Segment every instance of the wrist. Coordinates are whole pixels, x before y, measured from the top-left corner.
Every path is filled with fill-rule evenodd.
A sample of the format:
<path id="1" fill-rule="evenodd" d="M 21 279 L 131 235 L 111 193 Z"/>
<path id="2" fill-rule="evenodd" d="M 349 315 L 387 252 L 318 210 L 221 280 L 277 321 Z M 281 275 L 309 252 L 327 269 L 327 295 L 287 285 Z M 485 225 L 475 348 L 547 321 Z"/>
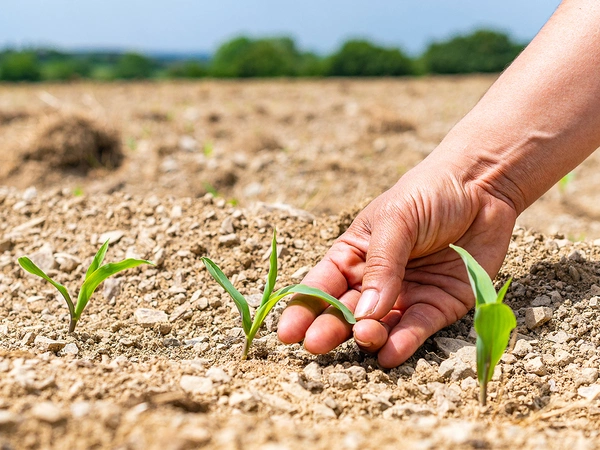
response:
<path id="1" fill-rule="evenodd" d="M 513 129 L 513 135 L 509 136 L 505 135 L 501 136 L 497 130 L 485 130 L 482 125 L 469 126 L 461 123 L 454 128 L 432 154 L 431 158 L 438 159 L 455 173 L 458 182 L 465 187 L 472 186 L 484 190 L 494 197 L 508 204 L 518 215 L 555 183 L 555 175 L 538 164 L 544 159 L 530 156 L 540 156 L 539 147 L 544 148 L 545 138 L 532 136 L 524 132 L 520 136 L 516 135 L 519 131 Z"/>

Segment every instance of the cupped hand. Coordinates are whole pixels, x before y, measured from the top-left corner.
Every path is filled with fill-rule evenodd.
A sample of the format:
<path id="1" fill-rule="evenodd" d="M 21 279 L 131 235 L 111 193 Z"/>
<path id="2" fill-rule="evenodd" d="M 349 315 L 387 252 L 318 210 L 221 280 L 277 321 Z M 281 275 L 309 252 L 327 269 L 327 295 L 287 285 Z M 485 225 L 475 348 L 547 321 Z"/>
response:
<path id="1" fill-rule="evenodd" d="M 298 295 L 290 301 L 279 322 L 278 335 L 283 343 L 304 342 L 305 349 L 316 354 L 327 353 L 353 335 L 361 350 L 378 354 L 379 364 L 384 367 L 395 367 L 408 359 L 429 336 L 462 317 L 475 303 L 464 266 L 458 254 L 448 247 L 451 242 L 465 248 L 492 277 L 497 273 L 505 257 L 517 214 L 511 202 L 497 194 L 484 183 L 476 180 L 465 181 L 461 179 L 462 169 L 450 163 L 425 160 L 401 178 L 396 185 L 369 204 L 357 217 L 345 233 L 339 237 L 324 257 L 306 276 L 303 283 L 323 290 L 338 298 L 354 312 L 358 322 L 352 327 L 344 321 L 339 311 L 314 298 Z"/>

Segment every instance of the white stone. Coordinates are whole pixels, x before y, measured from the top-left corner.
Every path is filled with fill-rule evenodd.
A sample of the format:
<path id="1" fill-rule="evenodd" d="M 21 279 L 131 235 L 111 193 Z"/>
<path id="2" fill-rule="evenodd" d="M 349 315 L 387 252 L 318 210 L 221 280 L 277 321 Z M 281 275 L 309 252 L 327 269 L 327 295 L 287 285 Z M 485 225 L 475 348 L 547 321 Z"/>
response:
<path id="1" fill-rule="evenodd" d="M 297 281 L 297 282 L 301 281 L 310 270 L 312 268 L 309 266 L 303 266 L 294 272 L 291 276 L 292 280 Z"/>
<path id="2" fill-rule="evenodd" d="M 583 385 L 589 385 L 596 382 L 598 379 L 598 369 L 594 368 L 585 368 L 580 371 L 578 375 L 575 379 L 575 388 Z"/>
<path id="3" fill-rule="evenodd" d="M 303 371 L 306 377 L 311 380 L 320 382 L 321 380 L 322 382 L 322 369 L 319 365 L 319 364 L 315 362 L 312 362 L 306 366 Z"/>
<path id="4" fill-rule="evenodd" d="M 70 343 L 66 344 L 62 351 L 63 354 L 67 354 L 76 355 L 79 353 L 79 350 L 76 344 L 74 343 Z"/>
<path id="5" fill-rule="evenodd" d="M 28 202 L 36 198 L 37 196 L 37 189 L 33 186 L 32 186 L 24 190 L 22 197 L 23 200 Z"/>
<path id="6" fill-rule="evenodd" d="M 58 422 L 64 419 L 65 415 L 59 407 L 54 404 L 50 402 L 41 402 L 36 404 L 32 407 L 31 412 L 32 416 L 39 420 L 53 424 Z"/>
<path id="7" fill-rule="evenodd" d="M 346 371 L 354 382 L 358 382 L 366 380 L 367 376 L 366 370 L 363 367 L 359 366 L 352 366 L 345 370 Z"/>
<path id="8" fill-rule="evenodd" d="M 590 401 L 591 401 L 597 398 L 600 394 L 600 384 L 595 384 L 588 386 L 584 387 L 580 387 L 577 391 L 580 396 Z"/>
<path id="9" fill-rule="evenodd" d="M 347 389 L 352 388 L 353 384 L 352 380 L 348 374 L 341 372 L 335 372 L 330 374 L 329 375 L 328 380 L 331 386 L 340 389 Z"/>
<path id="10" fill-rule="evenodd" d="M 118 242 L 125 234 L 125 232 L 121 230 L 112 230 L 114 231 L 109 231 L 102 234 L 100 236 L 99 240 L 101 244 L 103 244 L 108 240 L 110 244 L 112 244 Z"/>
<path id="11" fill-rule="evenodd" d="M 15 424 L 19 422 L 21 420 L 20 419 L 18 415 L 7 410 L 0 410 L 0 427 L 5 426 L 10 426 Z"/>
<path id="12" fill-rule="evenodd" d="M 258 400 L 255 395 L 247 391 L 238 391 L 232 393 L 229 397 L 228 403 L 230 407 L 236 408 L 240 409 L 244 411 L 250 411 L 255 410 L 258 405 Z"/>
<path id="13" fill-rule="evenodd" d="M 541 376 L 545 375 L 547 373 L 545 365 L 542 360 L 540 356 L 533 358 L 525 361 L 524 365 L 525 369 L 528 373 L 532 373 Z"/>
<path id="14" fill-rule="evenodd" d="M 519 357 L 523 357 L 529 353 L 532 352 L 533 348 L 529 342 L 527 340 L 523 339 L 518 339 L 513 349 L 511 353 Z"/>
<path id="15" fill-rule="evenodd" d="M 34 344 L 40 347 L 46 351 L 57 352 L 61 350 L 68 344 L 64 341 L 59 341 L 48 338 L 40 335 L 35 337 Z"/>
<path id="16" fill-rule="evenodd" d="M 224 383 L 228 383 L 231 381 L 231 377 L 220 367 L 212 367 L 207 370 L 206 375 L 209 378 L 214 382 L 220 384 Z"/>
<path id="17" fill-rule="evenodd" d="M 192 394 L 206 394 L 210 392 L 213 388 L 213 383 L 211 379 L 206 377 L 195 376 L 187 375 L 182 375 L 180 382 L 180 387 L 186 392 Z"/>
<path id="18" fill-rule="evenodd" d="M 324 405 L 320 403 L 317 403 L 313 405 L 312 410 L 314 416 L 319 418 L 330 419 L 336 419 L 337 417 L 335 411 L 325 405 Z"/>
<path id="19" fill-rule="evenodd" d="M 168 323 L 168 316 L 164 311 L 145 308 L 140 308 L 135 311 L 134 315 L 137 323 L 144 327 L 151 327 L 159 323 Z"/>

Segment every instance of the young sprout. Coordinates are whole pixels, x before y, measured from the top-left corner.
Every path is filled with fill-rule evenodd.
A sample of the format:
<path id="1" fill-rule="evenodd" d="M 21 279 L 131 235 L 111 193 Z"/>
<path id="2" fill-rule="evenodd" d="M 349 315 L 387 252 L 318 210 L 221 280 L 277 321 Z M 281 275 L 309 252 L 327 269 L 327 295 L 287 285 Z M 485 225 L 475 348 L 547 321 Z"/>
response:
<path id="1" fill-rule="evenodd" d="M 73 332 L 82 314 L 92 295 L 96 289 L 104 280 L 117 273 L 130 268 L 136 267 L 142 264 L 147 264 L 154 265 L 150 261 L 134 259 L 127 259 L 120 262 L 102 265 L 109 243 L 108 239 L 102 246 L 96 254 L 86 273 L 84 281 L 80 289 L 77 302 L 74 304 L 67 289 L 62 285 L 52 279 L 47 275 L 27 257 L 20 257 L 18 261 L 22 268 L 31 274 L 36 275 L 46 280 L 58 290 L 65 300 L 69 309 L 70 319 L 69 332 Z"/>
<path id="2" fill-rule="evenodd" d="M 478 380 L 480 385 L 480 402 L 485 407 L 487 396 L 487 384 L 492 378 L 495 367 L 508 345 L 511 332 L 517 325 L 515 315 L 509 306 L 502 302 L 510 284 L 510 278 L 497 293 L 488 274 L 467 251 L 454 245 L 450 245 L 460 256 L 465 264 L 472 289 L 476 299 L 474 327 L 477 334 L 476 347 Z"/>
<path id="3" fill-rule="evenodd" d="M 273 292 L 277 276 L 277 252 L 276 233 L 274 229 L 271 247 L 270 266 L 261 303 L 255 313 L 254 320 L 252 320 L 248 303 L 244 297 L 232 284 L 217 265 L 207 257 L 201 258 L 210 274 L 227 292 L 232 298 L 241 315 L 243 330 L 246 338 L 241 359 L 246 359 L 251 343 L 271 309 L 285 296 L 296 293 L 312 296 L 323 300 L 341 311 L 346 321 L 351 324 L 357 323 L 351 311 L 336 298 L 316 288 L 301 284 L 290 285 Z"/>
<path id="4" fill-rule="evenodd" d="M 575 177 L 575 172 L 570 172 L 563 177 L 559 180 L 558 185 L 559 193 L 563 196 L 565 195 L 568 187 L 571 183 Z"/>

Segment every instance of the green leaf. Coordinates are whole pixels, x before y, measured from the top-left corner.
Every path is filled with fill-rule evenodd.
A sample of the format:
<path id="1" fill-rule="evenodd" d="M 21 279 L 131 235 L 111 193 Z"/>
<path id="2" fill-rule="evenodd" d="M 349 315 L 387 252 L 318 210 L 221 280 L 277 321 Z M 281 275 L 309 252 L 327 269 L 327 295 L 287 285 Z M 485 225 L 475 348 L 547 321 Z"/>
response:
<path id="1" fill-rule="evenodd" d="M 276 282 L 278 265 L 277 260 L 277 250 L 276 235 L 276 231 L 274 228 L 271 247 L 270 264 L 269 272 L 267 277 L 267 281 L 265 287 L 262 300 L 261 301 L 261 306 L 265 304 L 269 299 L 270 296 L 273 291 Z"/>
<path id="2" fill-rule="evenodd" d="M 60 293 L 63 297 L 67 303 L 71 319 L 73 319 L 75 315 L 75 308 L 67 289 L 61 284 L 57 282 L 52 279 L 47 275 L 36 265 L 27 257 L 18 257 L 18 262 L 23 269 L 32 274 L 40 277 L 52 284 Z"/>
<path id="3" fill-rule="evenodd" d="M 510 278 L 502 287 L 498 292 L 496 300 L 496 303 L 502 303 L 503 300 L 506 294 L 510 284 L 512 280 L 512 278 Z"/>
<path id="4" fill-rule="evenodd" d="M 75 308 L 75 319 L 79 320 L 80 316 L 97 287 L 107 278 L 117 273 L 127 269 L 136 267 L 143 264 L 147 264 L 154 265 L 150 261 L 134 259 L 127 259 L 120 262 L 106 264 L 98 268 L 86 278 L 79 292 L 78 299 Z"/>
<path id="5" fill-rule="evenodd" d="M 286 286 L 271 295 L 267 303 L 261 305 L 257 311 L 250 331 L 247 336 L 250 341 L 253 339 L 256 333 L 260 328 L 266 317 L 272 308 L 283 298 L 288 295 L 296 293 L 303 294 L 315 297 L 325 301 L 336 308 L 341 311 L 346 321 L 351 324 L 355 324 L 356 320 L 352 312 L 342 303 L 337 299 L 321 290 L 316 288 L 301 284 Z"/>
<path id="6" fill-rule="evenodd" d="M 501 303 L 483 304 L 476 309 L 474 320 L 474 327 L 477 334 L 477 360 L 478 378 L 481 385 L 486 385 L 491 379 L 496 365 L 502 356 L 507 347 L 510 337 L 511 331 L 517 326 L 515 315 L 508 305 Z"/>
<path id="7" fill-rule="evenodd" d="M 476 299 L 476 307 L 488 303 L 493 303 L 496 301 L 497 295 L 492 282 L 488 274 L 472 256 L 465 250 L 460 247 L 450 244 L 450 247 L 458 253 L 466 266 L 471 286 Z"/>
<path id="8" fill-rule="evenodd" d="M 101 266 L 108 248 L 109 244 L 109 240 L 107 240 L 101 247 L 96 254 L 86 273 L 85 278 L 86 279 Z"/>
<path id="9" fill-rule="evenodd" d="M 239 311 L 242 319 L 242 325 L 244 332 L 247 336 L 252 326 L 250 312 L 247 302 L 241 293 L 236 289 L 218 266 L 213 261 L 206 257 L 202 257 L 201 259 L 205 265 L 208 271 L 211 275 L 225 290 L 231 296 Z"/>

